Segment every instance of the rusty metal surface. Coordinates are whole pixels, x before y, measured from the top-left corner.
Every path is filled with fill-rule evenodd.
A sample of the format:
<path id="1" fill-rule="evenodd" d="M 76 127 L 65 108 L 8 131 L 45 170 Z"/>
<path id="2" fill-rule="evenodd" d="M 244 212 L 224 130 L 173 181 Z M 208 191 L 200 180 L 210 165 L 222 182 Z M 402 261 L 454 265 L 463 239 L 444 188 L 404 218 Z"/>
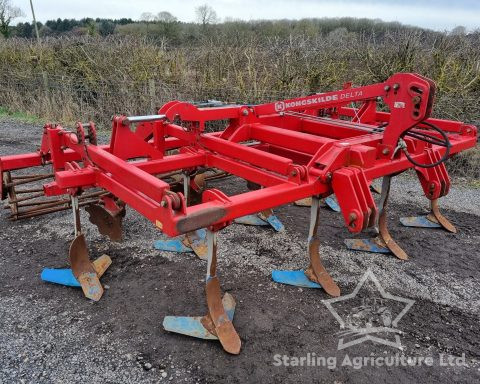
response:
<path id="1" fill-rule="evenodd" d="M 164 330 L 202 339 L 211 340 L 218 340 L 215 329 L 215 326 L 209 314 L 202 316 L 165 316 L 163 323 Z M 226 292 L 221 302 L 230 321 L 233 321 L 233 316 L 234 318 L 236 304 L 233 296 Z"/>
<path id="2" fill-rule="evenodd" d="M 206 231 L 207 230 L 203 229 L 198 230 L 186 233 L 183 242 L 186 246 L 190 247 L 198 257 L 202 260 L 207 260 L 207 256 L 208 250 L 206 239 Z"/>
<path id="3" fill-rule="evenodd" d="M 294 204 L 298 206 L 302 206 L 311 207 L 312 203 L 312 198 L 310 197 L 295 201 Z"/>
<path id="4" fill-rule="evenodd" d="M 103 276 L 103 275 L 111 264 L 112 264 L 112 260 L 111 259 L 108 255 L 104 254 L 95 260 L 92 263 L 96 273 L 99 278 Z"/>
<path id="5" fill-rule="evenodd" d="M 442 215 L 439 209 L 438 203 L 438 199 L 435 199 L 431 201 L 431 207 L 432 213 L 435 218 L 442 227 L 448 231 L 452 233 L 457 233 L 457 230 L 455 226 L 447 219 Z"/>
<path id="6" fill-rule="evenodd" d="M 391 252 L 388 248 L 383 240 L 378 236 L 371 239 L 345 239 L 344 242 L 348 249 L 367 252 L 380 253 L 387 254 Z"/>
<path id="7" fill-rule="evenodd" d="M 117 242 L 121 242 L 123 237 L 122 224 L 124 213 L 120 212 L 114 215 L 113 215 L 107 210 L 99 204 L 90 204 L 85 209 L 89 214 L 89 219 L 92 224 L 96 225 L 100 233 L 109 237 L 113 241 Z"/>
<path id="8" fill-rule="evenodd" d="M 84 295 L 91 300 L 99 301 L 103 294 L 103 288 L 99 280 L 99 278 L 93 264 L 90 261 L 86 242 L 83 234 L 79 234 L 70 245 L 69 256 L 72 271 L 75 277 L 81 285 Z"/>
<path id="9" fill-rule="evenodd" d="M 379 234 L 382 240 L 390 251 L 398 258 L 402 260 L 407 260 L 408 256 L 404 250 L 397 244 L 390 234 L 387 227 L 387 206 L 390 188 L 391 182 L 391 176 L 385 176 L 382 185 L 382 199 L 383 203 L 380 212 L 378 220 L 378 226 Z"/>
<path id="10" fill-rule="evenodd" d="M 433 214 L 430 214 L 426 216 L 417 216 L 403 217 L 399 219 L 402 225 L 407 227 L 430 228 L 443 228 Z"/>
<path id="11" fill-rule="evenodd" d="M 196 230 L 196 229 L 205 228 L 213 224 L 223 218 L 227 213 L 226 209 L 221 207 L 213 207 L 198 211 L 180 219 L 176 225 L 178 232 L 184 233 Z"/>
<path id="12" fill-rule="evenodd" d="M 241 341 L 222 304 L 220 284 L 218 279 L 216 276 L 209 279 L 206 284 L 206 295 L 209 314 L 214 325 L 214 329 L 217 336 L 225 351 L 232 354 L 239 354 L 241 347 Z"/>
<path id="13" fill-rule="evenodd" d="M 311 280 L 320 284 L 325 291 L 330 295 L 334 297 L 340 296 L 340 289 L 333 279 L 324 267 L 321 261 L 319 251 L 319 246 L 320 242 L 318 239 L 314 239 L 310 242 L 309 247 L 310 265 L 305 272 L 305 275 Z"/>

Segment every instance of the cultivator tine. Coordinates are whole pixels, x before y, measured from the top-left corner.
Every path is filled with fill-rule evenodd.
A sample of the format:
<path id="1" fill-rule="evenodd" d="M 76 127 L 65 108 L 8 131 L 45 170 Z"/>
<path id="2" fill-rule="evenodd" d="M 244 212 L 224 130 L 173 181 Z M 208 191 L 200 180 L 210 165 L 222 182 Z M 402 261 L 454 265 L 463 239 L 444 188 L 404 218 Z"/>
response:
<path id="1" fill-rule="evenodd" d="M 286 230 L 282 223 L 274 213 L 272 209 L 268 209 L 263 211 L 256 214 L 248 215 L 240 217 L 234 220 L 235 223 L 247 225 L 258 226 L 270 226 L 276 230 L 274 231 L 280 232 Z"/>
<path id="2" fill-rule="evenodd" d="M 275 216 L 272 209 L 268 209 L 263 211 L 258 214 L 259 218 L 263 220 L 269 224 L 275 231 L 280 232 L 284 231 L 286 229 L 276 215 Z"/>
<path id="3" fill-rule="evenodd" d="M 194 252 L 201 260 L 206 260 L 207 256 L 206 233 L 204 228 L 184 234 L 183 239 L 178 238 L 169 240 L 158 240 L 154 242 L 154 246 L 157 250 L 172 252 L 185 253 Z M 192 179 L 189 174 L 184 173 L 181 175 L 171 175 L 178 180 L 183 179 L 183 188 L 184 196 L 189 206 L 201 202 L 203 192 L 205 188 L 208 177 L 207 172 L 199 173 Z"/>
<path id="4" fill-rule="evenodd" d="M 200 229 L 195 231 L 189 232 L 183 236 L 183 239 L 178 238 L 169 240 L 158 240 L 154 242 L 154 247 L 159 250 L 164 251 L 181 253 L 185 253 L 194 252 L 202 261 L 207 259 L 206 229 Z"/>
<path id="5" fill-rule="evenodd" d="M 325 199 L 325 203 L 329 208 L 335 212 L 341 212 L 340 206 L 339 205 L 335 196 L 333 195 L 331 198 L 330 196 Z"/>
<path id="6" fill-rule="evenodd" d="M 269 226 L 270 224 L 266 221 L 261 218 L 260 218 L 258 214 L 251 214 L 253 215 L 248 215 L 240 217 L 235 219 L 234 222 L 238 224 L 248 225 L 259 226 Z"/>
<path id="7" fill-rule="evenodd" d="M 186 253 L 193 252 L 192 248 L 184 244 L 184 240 L 177 238 L 176 239 L 166 240 L 158 240 L 154 242 L 154 247 L 158 250 L 171 252 Z"/>
<path id="8" fill-rule="evenodd" d="M 369 190 L 377 194 L 381 195 L 382 191 L 382 188 L 372 183 L 369 188 L 371 189 Z"/>
<path id="9" fill-rule="evenodd" d="M 99 276 L 97 274 L 93 265 L 90 261 L 85 237 L 81 232 L 74 240 L 71 244 L 69 254 L 69 258 L 73 274 L 76 279 L 81 285 L 84 295 L 91 300 L 99 301 L 103 294 L 103 288 L 99 280 Z"/>
<path id="10" fill-rule="evenodd" d="M 341 212 L 340 206 L 339 205 L 335 196 L 334 195 L 331 197 L 327 197 L 324 201 L 327 207 L 334 211 L 335 212 Z M 308 198 L 307 198 L 295 201 L 295 205 L 300 206 L 302 206 L 311 207 L 312 203 L 312 198 L 310 197 Z"/>
<path id="11" fill-rule="evenodd" d="M 420 216 L 404 217 L 400 218 L 401 224 L 408 227 L 431 228 L 442 228 L 452 233 L 457 233 L 457 229 L 451 222 L 442 215 L 439 209 L 438 204 L 438 198 L 430 201 L 431 207 L 431 213 L 427 215 Z"/>
<path id="12" fill-rule="evenodd" d="M 207 316 L 198 316 L 194 317 L 182 316 L 165 316 L 163 322 L 163 326 L 166 331 L 182 334 L 188 336 L 209 340 L 219 340 L 212 325 L 207 323 Z M 229 320 L 233 322 L 234 315 L 235 311 L 236 303 L 232 295 L 225 293 L 222 299 L 222 304 Z"/>
<path id="13" fill-rule="evenodd" d="M 206 187 L 206 181 L 208 178 L 207 171 L 202 173 L 198 174 L 191 180 L 189 176 L 187 187 L 189 188 L 186 188 L 188 197 L 187 201 L 189 206 L 201 203 L 202 199 L 202 194 Z"/>
<path id="14" fill-rule="evenodd" d="M 344 242 L 348 249 L 367 252 L 388 254 L 391 252 L 388 248 L 383 240 L 378 236 L 371 239 L 345 239 Z"/>
<path id="15" fill-rule="evenodd" d="M 344 241 L 348 249 L 362 251 L 387 254 L 388 253 L 393 253 L 398 258 L 402 260 L 407 260 L 408 256 L 405 252 L 394 240 L 388 230 L 387 225 L 387 206 L 392 176 L 384 176 L 382 183 L 382 192 L 380 200 L 380 209 L 378 219 L 378 229 L 379 235 L 373 239 L 346 239 Z"/>
<path id="16" fill-rule="evenodd" d="M 100 300 L 103 294 L 103 288 L 99 280 L 111 263 L 111 259 L 107 255 L 103 255 L 92 263 L 90 260 L 87 246 L 84 234 L 81 231 L 79 204 L 77 196 L 71 196 L 71 205 L 73 213 L 75 233 L 75 238 L 70 245 L 69 254 L 69 258 L 71 269 L 43 269 L 41 276 L 42 280 L 54 283 L 70 286 L 81 287 L 85 296 L 90 299 L 96 301 Z"/>
<path id="17" fill-rule="evenodd" d="M 193 231 L 186 234 L 183 240 L 183 244 L 191 248 L 196 255 L 202 260 L 207 260 L 208 247 L 206 241 L 206 235 L 207 231 L 204 229 L 198 229 L 200 230 Z"/>
<path id="18" fill-rule="evenodd" d="M 114 214 L 110 212 L 102 206 L 98 204 L 89 204 L 85 209 L 89 214 L 89 220 L 92 224 L 96 225 L 98 229 L 101 234 L 109 237 L 113 241 L 118 242 L 122 242 L 123 233 L 122 226 L 123 218 L 125 214 L 124 206 Z"/>
<path id="19" fill-rule="evenodd" d="M 439 209 L 438 204 L 438 199 L 436 199 L 431 201 L 431 207 L 432 213 L 434 217 L 443 228 L 452 233 L 457 233 L 457 230 L 455 226 L 447 219 L 442 215 Z"/>
<path id="20" fill-rule="evenodd" d="M 276 215 L 275 216 L 272 209 L 267 209 L 258 213 L 235 218 L 234 222 L 238 224 L 257 226 L 271 226 L 275 231 L 280 232 L 285 230 L 283 225 Z M 247 188 L 252 191 L 262 189 L 262 186 L 258 184 L 251 181 L 247 181 Z"/>
<path id="21" fill-rule="evenodd" d="M 208 230 L 206 234 L 207 242 L 208 246 L 206 288 L 206 295 L 208 310 L 208 314 L 203 317 L 186 317 L 168 316 L 164 318 L 163 325 L 165 330 L 204 339 L 219 340 L 225 351 L 232 354 L 239 354 L 241 346 L 241 341 L 232 323 L 235 307 L 235 302 L 231 296 L 226 293 L 222 300 L 219 280 L 216 275 L 217 251 L 217 242 L 216 233 Z"/>
<path id="22" fill-rule="evenodd" d="M 301 199 L 294 202 L 295 205 L 300 206 L 311 207 L 312 203 L 312 198 L 310 197 L 306 197 L 308 198 Z"/>
<path id="23" fill-rule="evenodd" d="M 304 271 L 286 271 L 274 270 L 272 273 L 272 279 L 276 282 L 291 285 L 310 288 L 322 288 L 330 295 L 336 297 L 340 296 L 340 289 L 326 270 L 322 264 L 319 252 L 319 240 L 317 236 L 319 217 L 319 199 L 313 196 L 312 201 L 309 232 L 308 251 L 310 262 L 309 267 Z"/>
<path id="24" fill-rule="evenodd" d="M 67 286 L 77 287 L 81 287 L 81 285 L 75 277 L 73 273 L 72 269 L 59 269 L 43 268 L 41 275 L 41 279 L 47 282 L 54 283 Z M 108 255 L 102 255 L 92 263 L 96 273 L 99 278 L 104 274 L 112 262 Z"/>

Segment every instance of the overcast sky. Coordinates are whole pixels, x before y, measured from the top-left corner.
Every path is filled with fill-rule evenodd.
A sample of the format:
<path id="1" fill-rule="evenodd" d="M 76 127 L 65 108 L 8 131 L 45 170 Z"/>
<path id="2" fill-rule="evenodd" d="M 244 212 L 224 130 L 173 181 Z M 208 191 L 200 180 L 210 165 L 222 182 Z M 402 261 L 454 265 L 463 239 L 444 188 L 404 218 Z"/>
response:
<path id="1" fill-rule="evenodd" d="M 117 18 L 128 17 L 138 20 L 143 12 L 157 13 L 161 11 L 168 11 L 182 21 L 195 21 L 195 7 L 207 3 L 216 10 L 217 14 L 221 19 L 230 18 L 247 20 L 258 19 L 294 19 L 318 17 L 340 17 L 344 16 L 357 17 L 378 18 L 388 21 L 397 21 L 407 24 L 420 26 L 437 30 L 449 30 L 459 25 L 463 25 L 470 30 L 480 28 L 480 0 L 474 0 L 364 0 L 332 0 L 328 1 L 320 0 L 173 0 L 166 1 L 154 0 L 34 0 L 35 11 L 38 20 L 43 22 L 49 19 L 64 18 L 78 18 L 86 17 Z M 29 0 L 12 0 L 12 3 L 23 9 L 27 16 L 19 22 L 31 20 Z"/>

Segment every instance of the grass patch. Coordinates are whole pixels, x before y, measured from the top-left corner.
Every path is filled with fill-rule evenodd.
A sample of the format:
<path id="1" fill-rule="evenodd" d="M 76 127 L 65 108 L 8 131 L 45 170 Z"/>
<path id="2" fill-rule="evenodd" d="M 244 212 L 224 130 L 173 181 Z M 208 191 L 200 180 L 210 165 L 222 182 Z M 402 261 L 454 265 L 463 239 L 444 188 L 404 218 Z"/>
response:
<path id="1" fill-rule="evenodd" d="M 36 124 L 41 123 L 43 122 L 41 118 L 24 112 L 18 111 L 13 111 L 4 106 L 0 106 L 0 118 L 3 117 L 8 117 L 8 118 L 27 123 Z"/>

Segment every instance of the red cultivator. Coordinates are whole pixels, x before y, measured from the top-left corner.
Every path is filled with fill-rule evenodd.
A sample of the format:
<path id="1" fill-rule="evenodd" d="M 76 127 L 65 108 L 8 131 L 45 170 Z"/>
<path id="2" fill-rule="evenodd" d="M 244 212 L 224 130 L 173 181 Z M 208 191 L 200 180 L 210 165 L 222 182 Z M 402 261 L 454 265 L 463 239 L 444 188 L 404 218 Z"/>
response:
<path id="1" fill-rule="evenodd" d="M 230 295 L 222 296 L 216 269 L 216 233 L 238 218 L 257 213 L 265 223 L 271 222 L 271 208 L 311 197 L 310 227 L 308 247 L 309 265 L 304 271 L 273 271 L 273 279 L 278 282 L 324 289 L 329 295 L 340 296 L 340 289 L 322 265 L 317 234 L 319 219 L 319 199 L 335 194 L 347 228 L 356 233 L 370 227 L 378 227 L 378 238 L 371 240 L 354 240 L 349 247 L 393 254 L 403 260 L 408 256 L 392 238 L 387 229 L 386 212 L 391 177 L 411 168 L 415 169 L 425 194 L 432 203 L 432 214 L 427 218 L 404 218 L 406 225 L 441 226 L 451 231 L 456 229 L 439 213 L 437 200 L 448 193 L 450 182 L 444 163 L 449 156 L 476 145 L 476 127 L 458 122 L 430 118 L 435 90 L 434 82 L 416 74 L 398 73 L 382 83 L 354 88 L 347 84 L 342 90 L 260 105 L 198 105 L 176 101 L 165 104 L 156 115 L 135 117 L 115 116 L 113 120 L 110 145 L 97 145 L 94 125 L 78 123 L 74 133 L 54 124 L 45 125 L 41 147 L 37 152 L 0 157 L 0 170 L 2 174 L 2 199 L 8 198 L 14 219 L 72 207 L 76 234 L 70 249 L 71 270 L 44 270 L 44 280 L 81 287 L 87 297 L 98 300 L 103 291 L 99 278 L 110 262 L 105 256 L 91 263 L 80 224 L 79 207 L 85 205 L 91 220 L 105 234 L 116 240 L 121 240 L 121 222 L 127 205 L 139 212 L 169 236 L 188 235 L 184 245 L 193 249 L 199 244 L 204 246 L 207 262 L 206 293 L 209 314 L 203 317 L 165 317 L 164 329 L 207 339 L 218 339 L 226 351 L 235 354 L 240 352 L 240 339 L 232 323 L 235 303 Z M 205 180 L 220 175 L 219 170 L 246 179 L 252 187 L 250 192 L 229 196 L 217 189 L 206 189 Z M 44 176 L 13 176 L 12 171 L 39 166 L 51 168 Z M 372 181 L 383 176 L 382 194 L 378 210 L 370 189 Z M 22 200 L 18 186 L 30 182 L 41 183 L 47 176 L 53 179 L 30 191 L 31 195 Z M 226 122 L 225 130 L 208 134 L 204 126 L 211 121 Z M 49 198 L 26 211 L 26 201 L 34 201 L 39 194 Z M 182 178 L 168 182 L 166 178 L 181 172 Z"/>

